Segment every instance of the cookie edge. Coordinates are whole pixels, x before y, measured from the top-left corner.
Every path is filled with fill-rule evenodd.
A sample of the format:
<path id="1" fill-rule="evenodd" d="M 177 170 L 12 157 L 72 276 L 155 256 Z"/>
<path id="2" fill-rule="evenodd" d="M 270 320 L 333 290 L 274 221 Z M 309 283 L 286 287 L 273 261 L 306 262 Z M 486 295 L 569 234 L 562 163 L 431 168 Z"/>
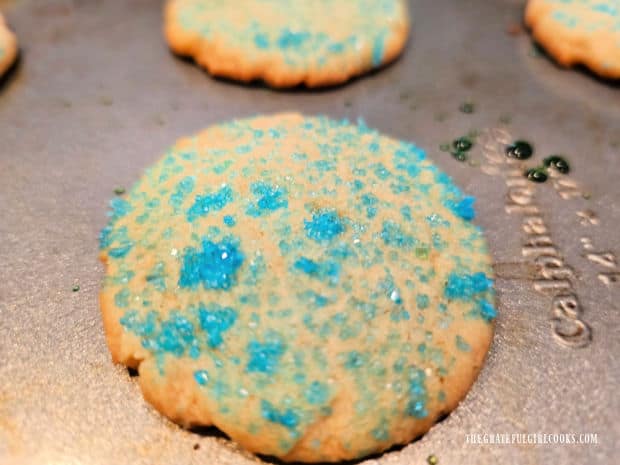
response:
<path id="1" fill-rule="evenodd" d="M 530 30 L 535 41 L 541 45 L 554 61 L 563 68 L 572 68 L 580 65 L 584 66 L 593 73 L 604 79 L 616 80 L 620 79 L 620 66 L 613 68 L 605 68 L 596 63 L 594 51 L 596 47 L 589 39 L 579 38 L 573 34 L 567 34 L 564 27 L 553 28 L 545 27 L 544 22 L 547 18 L 551 7 L 542 0 L 529 0 L 525 10 L 524 20 L 526 25 Z M 558 30 L 564 31 L 561 35 L 557 34 Z"/>
<path id="2" fill-rule="evenodd" d="M 271 60 L 249 66 L 245 62 L 243 54 L 229 50 L 222 50 L 219 43 L 214 44 L 201 38 L 199 34 L 184 31 L 176 22 L 175 0 L 167 0 L 164 11 L 164 35 L 167 43 L 174 54 L 192 59 L 199 66 L 215 77 L 229 79 L 245 83 L 260 81 L 273 88 L 288 88 L 304 85 L 309 88 L 330 87 L 339 85 L 362 75 L 384 67 L 397 59 L 405 49 L 411 30 L 410 10 L 406 2 L 401 1 L 404 12 L 404 20 L 395 25 L 386 44 L 381 63 L 374 67 L 361 60 L 348 69 L 342 68 L 336 75 L 332 70 L 328 72 L 318 70 L 302 71 L 294 74 Z"/>
<path id="3" fill-rule="evenodd" d="M 0 12 L 0 37 L 4 36 L 7 46 L 5 50 L 6 54 L 0 61 L 0 78 L 4 76 L 6 72 L 10 69 L 15 62 L 19 51 L 17 37 L 9 27 L 2 14 Z"/>

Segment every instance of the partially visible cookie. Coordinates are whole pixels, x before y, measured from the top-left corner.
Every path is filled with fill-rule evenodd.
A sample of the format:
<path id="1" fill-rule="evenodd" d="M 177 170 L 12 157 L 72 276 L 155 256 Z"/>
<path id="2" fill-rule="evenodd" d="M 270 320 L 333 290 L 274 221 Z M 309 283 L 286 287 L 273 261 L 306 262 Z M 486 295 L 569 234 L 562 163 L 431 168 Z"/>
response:
<path id="1" fill-rule="evenodd" d="M 560 65 L 568 67 L 579 64 L 585 65 L 601 77 L 612 79 L 620 79 L 620 0 L 529 0 L 526 10 L 525 19 L 526 23 L 531 29 L 534 37 Z"/>
<path id="2" fill-rule="evenodd" d="M 235 1 L 213 0 L 168 0 L 165 15 L 165 33 L 170 46 L 177 54 L 193 57 L 196 62 L 214 75 L 245 82 L 259 79 L 274 87 L 288 87 L 304 84 L 309 87 L 335 85 L 394 60 L 402 50 L 409 34 L 409 15 L 405 0 L 323 0 L 301 1 L 279 0 L 247 0 Z"/>
<path id="3" fill-rule="evenodd" d="M 107 340 L 114 361 L 139 369 L 139 381 L 145 398 L 167 417 L 183 425 L 215 425 L 248 450 L 292 461 L 335 461 L 356 458 L 405 443 L 428 430 L 439 417 L 455 408 L 475 380 L 491 342 L 495 315 L 490 259 L 482 231 L 473 222 L 473 198 L 466 196 L 414 145 L 384 136 L 366 126 L 290 113 L 235 121 L 213 127 L 179 142 L 151 167 L 126 196 L 113 199 L 109 225 L 101 233 L 101 257 L 107 268 L 100 299 Z"/>
<path id="4" fill-rule="evenodd" d="M 17 53 L 17 40 L 14 34 L 9 29 L 4 20 L 4 18 L 0 12 L 0 77 L 9 69 L 16 59 Z"/>

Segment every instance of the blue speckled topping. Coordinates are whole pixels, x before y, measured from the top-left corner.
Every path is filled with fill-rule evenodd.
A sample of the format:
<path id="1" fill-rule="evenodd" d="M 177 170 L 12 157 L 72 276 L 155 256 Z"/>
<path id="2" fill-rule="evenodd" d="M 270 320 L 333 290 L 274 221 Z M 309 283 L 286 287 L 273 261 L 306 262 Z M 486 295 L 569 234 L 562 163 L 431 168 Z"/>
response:
<path id="1" fill-rule="evenodd" d="M 475 217 L 474 198 L 464 195 L 415 145 L 384 137 L 362 124 L 296 115 L 281 115 L 230 122 L 180 141 L 123 197 L 112 200 L 109 223 L 100 234 L 101 252 L 108 265 L 102 296 L 105 312 L 112 312 L 125 335 L 118 359 L 151 358 L 157 362 L 157 376 L 165 378 L 172 367 L 187 373 L 190 389 L 217 405 L 209 419 L 225 430 L 230 422 L 252 435 L 267 434 L 278 443 L 265 452 L 283 456 L 310 431 L 318 451 L 326 437 L 312 424 L 342 413 L 344 404 L 358 428 L 335 438 L 360 455 L 392 443 L 404 421 L 411 430 L 422 419 L 435 418 L 450 400 L 444 387 L 456 373 L 471 373 L 474 361 L 478 366 L 490 340 L 495 313 L 489 257 L 480 229 L 470 222 Z"/>
<path id="2" fill-rule="evenodd" d="M 266 56 L 276 56 L 292 69 L 309 69 L 347 63 L 348 57 L 354 56 L 356 60 L 368 61 L 368 68 L 380 66 L 384 61 L 387 43 L 396 25 L 402 26 L 408 22 L 406 3 L 402 0 L 315 0 L 302 2 L 286 0 L 246 0 L 233 2 L 226 0 L 170 0 L 171 9 L 174 13 L 174 20 L 183 32 L 194 34 L 206 41 L 218 42 L 243 55 L 248 64 L 259 62 Z"/>
<path id="3" fill-rule="evenodd" d="M 620 0 L 530 0 L 528 7 L 528 22 L 533 28 L 536 36 L 560 62 L 566 65 L 577 64 L 585 64 L 598 74 L 613 79 L 620 78 Z M 552 40 L 555 46 L 551 47 Z"/>
<path id="4" fill-rule="evenodd" d="M 620 0 L 543 0 L 553 6 L 552 15 L 554 20 L 569 28 L 582 28 L 593 33 L 605 29 L 620 32 Z M 616 44 L 620 49 L 620 43 Z"/>

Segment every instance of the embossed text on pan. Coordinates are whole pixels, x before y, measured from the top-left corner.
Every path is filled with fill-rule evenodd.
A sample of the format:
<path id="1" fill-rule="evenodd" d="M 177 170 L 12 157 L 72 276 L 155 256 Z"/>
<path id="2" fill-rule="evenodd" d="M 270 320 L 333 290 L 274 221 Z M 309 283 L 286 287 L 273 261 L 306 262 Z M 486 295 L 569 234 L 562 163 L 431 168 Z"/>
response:
<path id="1" fill-rule="evenodd" d="M 522 227 L 527 236 L 522 245 L 522 255 L 533 261 L 538 270 L 538 276 L 533 282 L 533 287 L 537 292 L 552 296 L 552 309 L 551 328 L 554 336 L 561 344 L 575 348 L 588 346 L 592 339 L 592 330 L 582 317 L 583 311 L 571 280 L 575 277 L 572 268 L 567 266 L 553 239 L 535 199 L 536 188 L 523 176 L 518 159 L 503 156 L 504 147 L 513 139 L 505 129 L 492 129 L 482 133 L 484 159 L 491 165 L 482 170 L 487 174 L 503 176 L 507 187 L 505 210 L 510 215 L 514 214 L 523 216 Z M 581 195 L 574 185 L 566 182 L 562 184 L 554 183 L 555 188 L 564 187 L 562 198 L 569 198 L 575 195 Z"/>

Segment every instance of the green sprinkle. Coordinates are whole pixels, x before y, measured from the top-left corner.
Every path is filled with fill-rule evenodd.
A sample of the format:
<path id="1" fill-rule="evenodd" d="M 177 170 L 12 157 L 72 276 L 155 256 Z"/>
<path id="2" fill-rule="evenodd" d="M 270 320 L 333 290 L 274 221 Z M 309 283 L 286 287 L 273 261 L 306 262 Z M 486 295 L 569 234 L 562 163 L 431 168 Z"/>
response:
<path id="1" fill-rule="evenodd" d="M 545 158 L 543 161 L 544 166 L 548 168 L 552 167 L 562 174 L 567 174 L 570 170 L 570 166 L 567 160 L 561 156 L 557 155 L 552 155 L 552 156 Z"/>
<path id="2" fill-rule="evenodd" d="M 453 157 L 455 159 L 458 161 L 463 162 L 468 160 L 468 156 L 466 152 L 460 151 L 454 151 L 450 153 Z"/>
<path id="3" fill-rule="evenodd" d="M 548 176 L 544 167 L 539 167 L 533 168 L 527 170 L 524 174 L 530 181 L 538 183 L 542 183 L 547 180 Z"/>
<path id="4" fill-rule="evenodd" d="M 534 148 L 528 141 L 518 140 L 513 143 L 507 146 L 505 150 L 506 155 L 511 158 L 515 158 L 519 160 L 524 160 L 528 159 L 532 156 L 534 152 Z"/>
<path id="5" fill-rule="evenodd" d="M 461 137 L 455 140 L 454 140 L 452 144 L 455 151 L 458 152 L 464 152 L 468 151 L 472 148 L 473 144 L 473 142 L 467 137 Z"/>
<path id="6" fill-rule="evenodd" d="M 463 113 L 467 114 L 471 114 L 474 113 L 475 109 L 475 105 L 471 102 L 465 102 L 460 105 L 459 110 Z"/>
<path id="7" fill-rule="evenodd" d="M 73 285 L 72 290 L 73 292 L 77 292 L 81 289 L 80 288 L 79 284 L 74 284 L 76 285 Z"/>
<path id="8" fill-rule="evenodd" d="M 429 255 L 429 251 L 428 247 L 424 246 L 425 247 L 420 247 L 416 248 L 415 253 L 416 253 L 416 257 L 423 259 L 427 259 Z"/>
<path id="9" fill-rule="evenodd" d="M 116 187 L 114 190 L 114 194 L 119 195 L 121 195 L 125 193 L 125 188 L 123 187 Z"/>
<path id="10" fill-rule="evenodd" d="M 437 465 L 438 463 L 438 459 L 436 455 L 434 454 L 432 454 L 427 457 L 427 463 L 430 465 Z"/>
<path id="11" fill-rule="evenodd" d="M 450 145 L 444 143 L 439 146 L 439 149 L 444 152 L 448 152 L 450 149 Z"/>

